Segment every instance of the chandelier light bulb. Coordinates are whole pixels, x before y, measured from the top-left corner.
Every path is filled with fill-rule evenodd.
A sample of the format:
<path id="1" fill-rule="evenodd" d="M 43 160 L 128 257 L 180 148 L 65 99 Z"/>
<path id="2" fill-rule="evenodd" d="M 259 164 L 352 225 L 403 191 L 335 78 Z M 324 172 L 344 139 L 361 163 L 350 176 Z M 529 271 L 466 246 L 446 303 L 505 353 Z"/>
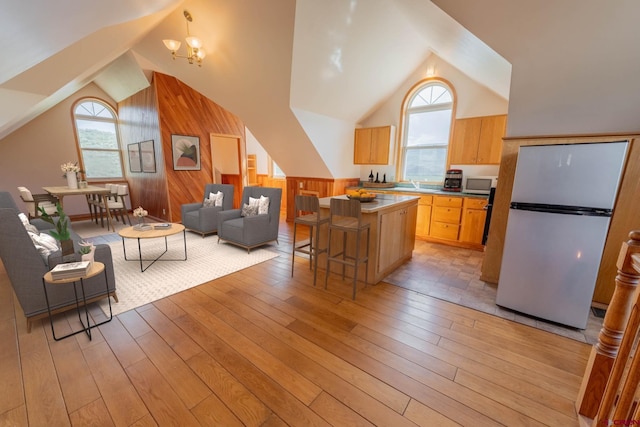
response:
<path id="1" fill-rule="evenodd" d="M 178 50 L 180 48 L 181 44 L 181 42 L 174 40 L 168 39 L 164 39 L 163 42 L 167 48 L 168 49 L 173 52 Z"/>

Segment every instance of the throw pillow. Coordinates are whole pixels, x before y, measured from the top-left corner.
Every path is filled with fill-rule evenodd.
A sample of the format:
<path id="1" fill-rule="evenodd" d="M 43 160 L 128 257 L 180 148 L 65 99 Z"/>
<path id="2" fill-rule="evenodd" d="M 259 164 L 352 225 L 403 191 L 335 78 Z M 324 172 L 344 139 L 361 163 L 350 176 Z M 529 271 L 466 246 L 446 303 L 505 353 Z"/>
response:
<path id="1" fill-rule="evenodd" d="M 37 234 L 29 232 L 28 233 L 34 245 L 42 257 L 45 263 L 49 262 L 48 261 L 48 257 L 50 254 L 59 250 L 56 239 L 46 233 Z"/>
<path id="2" fill-rule="evenodd" d="M 268 214 L 269 204 L 269 197 L 266 197 L 261 195 L 259 201 L 258 215 L 259 214 Z"/>
<path id="3" fill-rule="evenodd" d="M 223 205 L 223 200 L 224 194 L 220 191 L 216 192 L 218 193 L 212 193 L 211 191 L 208 197 L 204 199 L 203 204 L 204 207 L 208 207 L 215 206 L 222 207 Z"/>
<path id="4" fill-rule="evenodd" d="M 222 207 L 223 205 L 223 200 L 224 194 L 220 191 L 218 191 L 215 195 L 215 206 Z"/>
<path id="5" fill-rule="evenodd" d="M 254 206 L 246 204 L 244 204 L 241 212 L 241 216 L 243 217 L 247 217 L 254 216 L 258 215 L 258 206 Z"/>
<path id="6" fill-rule="evenodd" d="M 259 199 L 249 197 L 249 205 L 258 207 L 258 214 L 266 214 L 268 213 L 269 203 L 269 198 L 261 195 Z"/>
<path id="7" fill-rule="evenodd" d="M 24 226 L 30 224 L 27 216 L 23 213 L 20 213 L 18 214 L 19 218 Z"/>

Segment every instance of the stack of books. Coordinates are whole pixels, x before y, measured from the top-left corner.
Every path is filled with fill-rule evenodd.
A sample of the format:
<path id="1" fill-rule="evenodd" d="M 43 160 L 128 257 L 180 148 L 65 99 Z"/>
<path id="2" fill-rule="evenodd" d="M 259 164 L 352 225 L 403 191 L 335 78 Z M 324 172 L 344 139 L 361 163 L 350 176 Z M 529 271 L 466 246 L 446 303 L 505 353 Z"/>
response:
<path id="1" fill-rule="evenodd" d="M 171 228 L 172 224 L 170 223 L 158 223 L 153 225 L 154 229 L 166 229 Z"/>
<path id="2" fill-rule="evenodd" d="M 86 275 L 89 270 L 91 265 L 89 261 L 82 261 L 80 262 L 62 263 L 55 266 L 51 271 L 52 279 L 57 280 L 80 277 Z"/>

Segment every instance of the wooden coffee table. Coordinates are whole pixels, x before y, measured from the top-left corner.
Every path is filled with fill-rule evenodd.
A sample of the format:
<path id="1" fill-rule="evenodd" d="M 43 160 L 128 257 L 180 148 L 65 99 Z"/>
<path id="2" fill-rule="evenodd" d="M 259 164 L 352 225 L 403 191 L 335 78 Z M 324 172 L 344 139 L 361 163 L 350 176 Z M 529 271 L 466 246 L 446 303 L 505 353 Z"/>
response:
<path id="1" fill-rule="evenodd" d="M 124 257 L 126 261 L 139 261 L 141 272 L 145 271 L 157 261 L 187 261 L 187 255 L 186 236 L 185 227 L 181 224 L 175 223 L 171 223 L 171 227 L 158 229 L 154 228 L 143 230 L 139 230 L 134 226 L 126 227 L 117 233 L 122 237 Z M 161 238 L 163 237 L 165 241 L 165 251 L 155 258 L 149 259 L 143 258 L 141 248 L 141 240 L 146 239 Z M 184 251 L 184 259 L 175 259 L 161 258 L 168 250 L 167 236 L 174 235 L 183 232 Z M 136 260 L 127 258 L 125 239 L 137 239 L 139 256 Z M 143 267 L 143 261 L 152 261 L 147 265 Z M 148 225 L 154 226 L 153 223 Z"/>

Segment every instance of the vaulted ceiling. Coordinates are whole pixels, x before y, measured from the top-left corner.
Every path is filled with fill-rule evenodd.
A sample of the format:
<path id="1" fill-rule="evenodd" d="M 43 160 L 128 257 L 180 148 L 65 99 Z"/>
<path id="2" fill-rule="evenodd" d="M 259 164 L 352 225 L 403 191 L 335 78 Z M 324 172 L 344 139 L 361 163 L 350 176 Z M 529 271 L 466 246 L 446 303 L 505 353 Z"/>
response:
<path id="1" fill-rule="evenodd" d="M 113 0 L 106 2 L 28 0 L 21 2 L 5 2 L 0 19 L 0 37 L 5 48 L 3 60 L 0 64 L 0 139 L 89 83 L 95 82 L 118 102 L 148 85 L 149 70 L 173 75 L 240 117 L 286 173 L 292 175 L 333 176 L 350 175 L 351 161 L 329 160 L 321 152 L 333 148 L 341 137 L 350 138 L 353 127 L 395 90 L 430 54 L 435 54 L 502 97 L 509 98 L 510 64 L 428 0 L 244 0 Z M 185 8 L 194 16 L 189 31 L 203 39 L 207 55 L 201 68 L 180 59 L 173 60 L 160 40 L 167 38 L 182 40 L 186 36 Z M 350 130 L 346 136 L 339 132 L 310 136 L 312 123 Z M 304 166 L 295 161 L 301 156 L 309 160 Z"/>

